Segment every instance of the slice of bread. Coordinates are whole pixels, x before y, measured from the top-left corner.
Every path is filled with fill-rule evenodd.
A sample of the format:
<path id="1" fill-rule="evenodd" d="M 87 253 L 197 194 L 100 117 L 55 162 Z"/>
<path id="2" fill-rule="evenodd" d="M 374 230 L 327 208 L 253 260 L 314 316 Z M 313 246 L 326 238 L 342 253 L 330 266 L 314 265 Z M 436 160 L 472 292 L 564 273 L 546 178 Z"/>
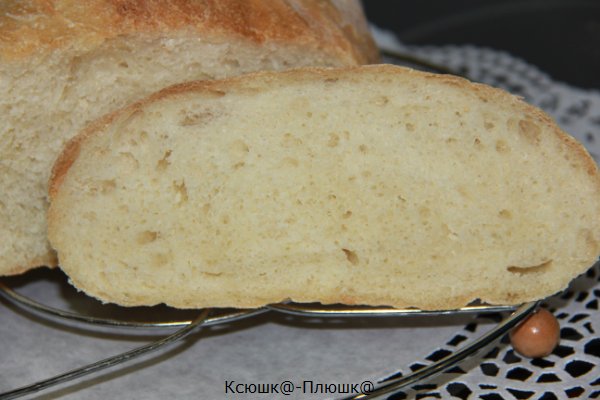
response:
<path id="1" fill-rule="evenodd" d="M 93 123 L 70 143 L 56 163 L 50 189 L 49 236 L 58 253 L 61 265 L 76 287 L 101 300 L 130 306 L 163 303 L 182 308 L 213 306 L 253 307 L 288 299 L 304 302 L 413 306 L 425 309 L 457 308 L 477 299 L 490 303 L 515 304 L 552 295 L 593 264 L 600 252 L 600 183 L 597 167 L 584 148 L 541 111 L 503 91 L 454 77 L 429 74 L 387 65 L 339 69 L 301 69 L 279 73 L 260 73 L 218 81 L 194 82 L 171 87 Z"/>
<path id="2" fill-rule="evenodd" d="M 64 144 L 89 122 L 166 86 L 189 80 L 226 77 L 259 70 L 277 70 L 310 65 L 332 66 L 355 65 L 377 61 L 377 53 L 358 0 L 337 1 L 293 0 L 163 0 L 159 1 L 125 0 L 34 0 L 4 2 L 0 7 L 0 156 L 0 275 L 16 274 L 39 265 L 56 266 L 56 256 L 48 244 L 46 223 L 47 185 L 52 165 Z"/>

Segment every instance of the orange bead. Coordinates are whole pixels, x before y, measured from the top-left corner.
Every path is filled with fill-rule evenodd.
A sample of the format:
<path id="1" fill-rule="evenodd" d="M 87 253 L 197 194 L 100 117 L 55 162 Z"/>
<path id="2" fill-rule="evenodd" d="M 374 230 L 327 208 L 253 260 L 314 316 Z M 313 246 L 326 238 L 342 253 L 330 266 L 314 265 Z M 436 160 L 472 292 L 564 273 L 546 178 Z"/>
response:
<path id="1" fill-rule="evenodd" d="M 510 337 L 513 348 L 523 356 L 533 358 L 543 357 L 551 354 L 554 349 L 558 344 L 560 339 L 560 326 L 554 315 L 544 308 L 540 308 L 510 332 Z"/>

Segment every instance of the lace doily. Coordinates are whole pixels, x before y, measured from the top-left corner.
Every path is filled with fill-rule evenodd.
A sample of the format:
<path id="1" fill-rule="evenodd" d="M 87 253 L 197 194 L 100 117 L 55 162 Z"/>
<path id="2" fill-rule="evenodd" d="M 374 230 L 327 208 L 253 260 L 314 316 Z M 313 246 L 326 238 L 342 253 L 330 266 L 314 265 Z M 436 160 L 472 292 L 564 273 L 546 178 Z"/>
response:
<path id="1" fill-rule="evenodd" d="M 545 305 L 559 320 L 561 327 L 561 343 L 549 357 L 531 360 L 522 358 L 508 345 L 495 346 L 483 356 L 451 369 L 434 380 L 393 396 L 388 399 L 422 398 L 448 398 L 493 400 L 506 399 L 536 399 L 545 400 L 569 398 L 593 399 L 600 398 L 600 317 L 598 311 L 600 299 L 600 264 L 596 264 L 584 275 L 575 280 L 567 291 L 548 300 Z M 555 119 L 563 129 L 583 143 L 598 163 L 600 154 L 600 92 L 580 89 L 555 81 L 535 67 L 503 51 L 469 46 L 418 47 L 402 45 L 392 35 L 374 28 L 375 37 L 381 48 L 414 56 L 445 67 L 472 80 L 504 89 L 543 109 Z M 490 319 L 500 320 L 499 314 L 479 317 L 426 357 L 425 361 L 412 364 L 409 369 L 414 370 L 451 353 L 457 345 L 480 334 L 479 323 Z M 406 370 L 391 376 L 399 376 Z M 504 344 L 509 342 L 505 336 Z"/>

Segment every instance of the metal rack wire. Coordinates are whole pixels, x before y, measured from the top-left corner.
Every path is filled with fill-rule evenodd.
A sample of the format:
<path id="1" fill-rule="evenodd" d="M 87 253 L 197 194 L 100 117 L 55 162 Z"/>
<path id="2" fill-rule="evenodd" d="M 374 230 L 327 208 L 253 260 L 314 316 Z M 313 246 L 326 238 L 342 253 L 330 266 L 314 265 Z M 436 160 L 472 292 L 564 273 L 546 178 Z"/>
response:
<path id="1" fill-rule="evenodd" d="M 23 387 L 0 393 L 0 399 L 13 399 L 38 392 L 101 370 L 119 365 L 145 354 L 155 351 L 186 337 L 203 327 L 237 321 L 271 311 L 290 314 L 303 317 L 380 317 L 433 316 L 457 314 L 512 312 L 499 324 L 477 339 L 468 343 L 450 355 L 408 375 L 388 381 L 374 389 L 369 393 L 362 393 L 345 399 L 374 399 L 394 393 L 406 387 L 434 376 L 440 373 L 483 348 L 508 332 L 536 309 L 538 302 L 527 303 L 518 307 L 478 305 L 453 310 L 425 311 L 414 309 L 397 309 L 386 307 L 354 307 L 338 305 L 331 305 L 286 303 L 274 304 L 256 309 L 239 310 L 233 309 L 199 309 L 196 317 L 188 320 L 145 321 L 127 321 L 96 317 L 72 312 L 47 306 L 20 294 L 0 281 L 0 295 L 17 305 L 48 318 L 65 321 L 73 321 L 94 326 L 111 326 L 121 328 L 178 328 L 175 332 L 168 335 L 163 338 L 132 350 L 101 360 Z"/>

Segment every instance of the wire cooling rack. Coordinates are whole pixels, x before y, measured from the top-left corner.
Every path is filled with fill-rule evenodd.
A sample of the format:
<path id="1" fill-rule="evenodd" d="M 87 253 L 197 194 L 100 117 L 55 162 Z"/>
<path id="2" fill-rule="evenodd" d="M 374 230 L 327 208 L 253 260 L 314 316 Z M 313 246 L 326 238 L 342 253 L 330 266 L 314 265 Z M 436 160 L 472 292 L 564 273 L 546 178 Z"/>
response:
<path id="1" fill-rule="evenodd" d="M 261 308 L 244 310 L 230 309 L 198 309 L 195 317 L 188 320 L 142 321 L 130 321 L 91 316 L 47 306 L 19 293 L 0 281 L 0 295 L 17 305 L 44 317 L 60 321 L 73 321 L 94 326 L 109 326 L 123 328 L 177 328 L 174 332 L 156 341 L 55 376 L 18 388 L 0 394 L 0 399 L 13 399 L 39 392 L 43 390 L 126 362 L 142 355 L 155 351 L 180 340 L 207 326 L 232 322 L 251 317 L 267 312 L 285 313 L 303 317 L 329 317 L 344 318 L 361 317 L 396 318 L 410 316 L 436 316 L 462 314 L 510 312 L 499 324 L 478 338 L 466 344 L 453 353 L 411 374 L 388 381 L 379 386 L 367 387 L 364 391 L 345 399 L 373 399 L 392 394 L 408 386 L 439 374 L 485 347 L 507 333 L 537 308 L 539 302 L 530 302 L 517 307 L 503 306 L 475 305 L 453 310 L 425 311 L 414 309 L 397 309 L 386 307 L 354 307 L 338 305 L 283 303 L 269 305 Z"/>

